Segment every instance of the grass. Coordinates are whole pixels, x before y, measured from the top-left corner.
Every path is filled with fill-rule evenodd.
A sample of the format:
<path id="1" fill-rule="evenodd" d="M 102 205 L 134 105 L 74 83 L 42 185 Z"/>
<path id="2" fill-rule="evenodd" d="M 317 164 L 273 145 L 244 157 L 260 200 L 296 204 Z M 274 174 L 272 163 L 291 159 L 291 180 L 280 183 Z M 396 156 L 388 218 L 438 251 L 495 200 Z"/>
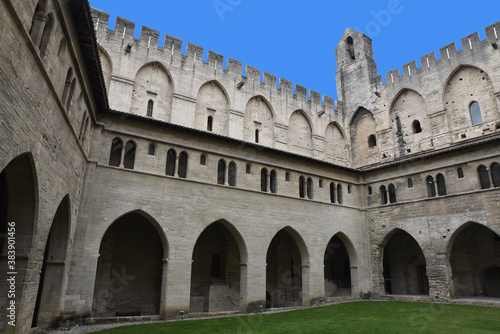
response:
<path id="1" fill-rule="evenodd" d="M 138 334 L 142 333 L 153 334 L 160 333 L 185 334 L 238 334 L 242 333 L 297 334 L 346 333 L 437 333 L 441 334 L 452 333 L 465 333 L 469 334 L 482 333 L 500 333 L 500 309 L 474 306 L 442 304 L 396 302 L 385 302 L 353 302 L 281 313 L 265 314 L 198 320 L 189 320 L 128 326 L 101 331 L 95 333 L 116 334 Z"/>

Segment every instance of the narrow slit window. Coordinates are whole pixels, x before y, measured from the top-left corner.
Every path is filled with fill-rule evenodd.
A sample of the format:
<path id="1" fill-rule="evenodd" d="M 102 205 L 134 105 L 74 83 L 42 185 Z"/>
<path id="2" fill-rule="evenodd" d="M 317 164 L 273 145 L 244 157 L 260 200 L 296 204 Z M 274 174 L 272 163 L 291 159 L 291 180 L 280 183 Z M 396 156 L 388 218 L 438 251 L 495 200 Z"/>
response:
<path id="1" fill-rule="evenodd" d="M 256 129 L 255 132 L 255 143 L 259 143 L 259 129 Z"/>
<path id="2" fill-rule="evenodd" d="M 170 149 L 167 153 L 166 170 L 166 175 L 170 176 L 174 176 L 175 172 L 175 165 L 176 157 L 176 153 L 174 149 Z"/>
<path id="3" fill-rule="evenodd" d="M 222 158 L 218 163 L 217 179 L 217 183 L 221 185 L 224 185 L 225 183 L 225 174 L 226 164 L 224 160 Z"/>
<path id="4" fill-rule="evenodd" d="M 152 117 L 153 113 L 154 102 L 153 100 L 149 100 L 147 106 L 147 117 Z"/>
<path id="5" fill-rule="evenodd" d="M 178 174 L 180 178 L 186 178 L 187 176 L 188 160 L 188 156 L 186 152 L 184 151 L 179 154 L 179 159 Z"/>
<path id="6" fill-rule="evenodd" d="M 305 198 L 305 180 L 303 176 L 300 176 L 299 181 L 299 197 L 301 198 Z"/>
<path id="7" fill-rule="evenodd" d="M 413 182 L 412 178 L 408 178 L 407 184 L 408 182 L 408 188 L 413 188 Z"/>
<path id="8" fill-rule="evenodd" d="M 263 192 L 267 192 L 267 184 L 268 172 L 266 168 L 263 168 L 261 171 L 261 191 Z"/>
<path id="9" fill-rule="evenodd" d="M 246 174 L 251 174 L 251 168 L 250 164 L 246 164 Z"/>
<path id="10" fill-rule="evenodd" d="M 235 187 L 236 185 L 236 175 L 237 171 L 236 164 L 232 161 L 231 161 L 228 166 L 228 182 L 229 186 Z"/>
<path id="11" fill-rule="evenodd" d="M 270 173 L 270 189 L 271 193 L 277 193 L 277 174 L 275 170 L 272 170 Z"/>
<path id="12" fill-rule="evenodd" d="M 210 131 L 210 133 L 213 129 L 213 116 L 208 116 L 207 123 L 207 131 Z"/>
<path id="13" fill-rule="evenodd" d="M 313 182 L 312 178 L 308 178 L 307 181 L 307 195 L 308 199 L 313 199 Z"/>
<path id="14" fill-rule="evenodd" d="M 334 183 L 332 181 L 330 184 L 330 201 L 331 203 L 335 203 L 335 194 L 336 188 Z"/>
<path id="15" fill-rule="evenodd" d="M 343 189 L 341 184 L 339 183 L 337 186 L 337 200 L 338 204 L 343 204 Z"/>

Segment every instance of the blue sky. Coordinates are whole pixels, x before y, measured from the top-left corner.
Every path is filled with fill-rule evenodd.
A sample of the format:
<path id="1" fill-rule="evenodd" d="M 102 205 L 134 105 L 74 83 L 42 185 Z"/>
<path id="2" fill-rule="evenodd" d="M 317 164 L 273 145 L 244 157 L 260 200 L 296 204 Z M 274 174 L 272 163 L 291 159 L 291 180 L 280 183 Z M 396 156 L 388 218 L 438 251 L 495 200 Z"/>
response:
<path id="1" fill-rule="evenodd" d="M 136 22 L 135 36 L 138 38 L 142 24 L 160 31 L 161 44 L 165 33 L 183 39 L 183 54 L 188 42 L 201 46 L 206 52 L 210 50 L 224 55 L 225 61 L 229 57 L 273 74 L 328 96 L 337 97 L 335 81 L 335 49 L 347 27 L 362 31 L 373 40 L 374 54 L 379 73 L 385 79 L 385 73 L 413 60 L 419 61 L 419 57 L 434 51 L 438 54 L 439 48 L 453 42 L 461 49 L 460 39 L 478 30 L 481 40 L 485 38 L 484 28 L 500 20 L 500 0 L 455 1 L 421 0 L 342 1 L 328 0 L 289 1 L 275 0 L 212 0 L 180 1 L 164 0 L 90 0 L 90 5 L 111 14 L 109 28 L 113 30 L 116 17 L 120 16 Z"/>

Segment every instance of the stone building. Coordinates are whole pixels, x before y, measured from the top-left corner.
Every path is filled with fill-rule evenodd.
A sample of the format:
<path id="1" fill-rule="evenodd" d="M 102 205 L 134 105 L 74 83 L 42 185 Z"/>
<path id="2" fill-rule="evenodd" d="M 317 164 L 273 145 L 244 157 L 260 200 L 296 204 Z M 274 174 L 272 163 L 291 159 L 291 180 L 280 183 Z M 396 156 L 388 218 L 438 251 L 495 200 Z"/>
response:
<path id="1" fill-rule="evenodd" d="M 252 312 L 264 308 L 314 305 L 340 298 L 410 299 L 499 305 L 500 292 L 500 53 L 498 49 L 500 22 L 486 28 L 485 41 L 476 33 L 462 39 L 462 50 L 451 44 L 421 58 L 421 68 L 414 61 L 388 73 L 385 81 L 378 75 L 370 38 L 348 28 L 336 48 L 338 101 L 272 75 L 247 65 L 244 77 L 240 62 L 210 51 L 204 63 L 202 47 L 187 43 L 186 55 L 181 53 L 182 41 L 167 35 L 159 48 L 159 32 L 142 26 L 140 40 L 134 39 L 135 23 L 118 17 L 114 32 L 107 29 L 109 14 L 89 7 L 87 1 L 5 0 L 0 3 L 0 111 L 0 211 L 1 255 L 0 308 L 14 307 L 15 327 L 8 325 L 12 318 L 0 318 L 0 330 L 7 333 L 28 333 L 33 328 L 107 317 L 175 318 L 179 314 L 231 311 Z M 15 242 L 15 263 L 9 263 L 11 252 Z"/>

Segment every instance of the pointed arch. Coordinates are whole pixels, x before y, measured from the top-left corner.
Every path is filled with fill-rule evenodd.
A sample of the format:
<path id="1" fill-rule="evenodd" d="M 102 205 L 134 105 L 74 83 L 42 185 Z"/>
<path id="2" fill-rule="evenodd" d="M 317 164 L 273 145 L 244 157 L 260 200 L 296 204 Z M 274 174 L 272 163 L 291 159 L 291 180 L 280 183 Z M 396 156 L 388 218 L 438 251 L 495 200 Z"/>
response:
<path id="1" fill-rule="evenodd" d="M 101 45 L 98 45 L 98 49 L 99 57 L 101 61 L 101 66 L 104 78 L 107 93 L 109 94 L 110 90 L 111 78 L 111 76 L 113 72 L 113 63 L 109 54 Z"/>
<path id="2" fill-rule="evenodd" d="M 131 113 L 141 115 L 147 115 L 148 110 L 147 107 L 150 100 L 154 105 L 154 118 L 163 120 L 168 122 L 171 118 L 172 103 L 173 99 L 174 83 L 171 74 L 163 64 L 159 61 L 155 61 L 144 64 L 136 73 L 131 103 Z"/>
<path id="3" fill-rule="evenodd" d="M 330 161 L 346 161 L 347 159 L 346 155 L 347 139 L 346 135 L 342 127 L 337 122 L 333 121 L 328 124 L 325 130 L 325 145 L 324 150 L 326 159 Z"/>
<path id="4" fill-rule="evenodd" d="M 218 81 L 212 80 L 203 84 L 198 91 L 196 105 L 195 109 L 194 126 L 196 129 L 212 131 L 218 134 L 225 135 L 229 135 L 229 118 L 230 100 L 226 90 Z M 209 117 L 211 121 L 211 127 L 208 127 L 208 121 Z"/>
<path id="5" fill-rule="evenodd" d="M 250 98 L 246 105 L 245 111 L 244 140 L 251 142 L 257 142 L 262 145 L 274 147 L 274 133 L 275 113 L 269 101 L 261 95 Z"/>
<path id="6" fill-rule="evenodd" d="M 313 142 L 313 133 L 314 133 L 311 120 L 303 110 L 297 110 L 292 113 L 289 120 L 288 135 L 288 147 L 290 151 L 296 153 L 308 156 L 312 156 Z"/>
<path id="7" fill-rule="evenodd" d="M 370 111 L 363 107 L 359 107 L 353 116 L 350 123 L 351 145 L 351 154 L 354 167 L 357 167 L 371 162 L 370 157 L 378 153 L 378 148 L 376 144 L 376 124 L 374 116 Z M 372 137 L 370 144 L 375 144 L 375 145 L 369 145 L 369 138 Z"/>
<path id="8" fill-rule="evenodd" d="M 338 232 L 329 240 L 324 253 L 324 267 L 325 295 L 326 297 L 337 296 L 351 296 L 353 286 L 357 286 L 357 254 L 353 244 L 349 238 L 343 232 Z"/>

